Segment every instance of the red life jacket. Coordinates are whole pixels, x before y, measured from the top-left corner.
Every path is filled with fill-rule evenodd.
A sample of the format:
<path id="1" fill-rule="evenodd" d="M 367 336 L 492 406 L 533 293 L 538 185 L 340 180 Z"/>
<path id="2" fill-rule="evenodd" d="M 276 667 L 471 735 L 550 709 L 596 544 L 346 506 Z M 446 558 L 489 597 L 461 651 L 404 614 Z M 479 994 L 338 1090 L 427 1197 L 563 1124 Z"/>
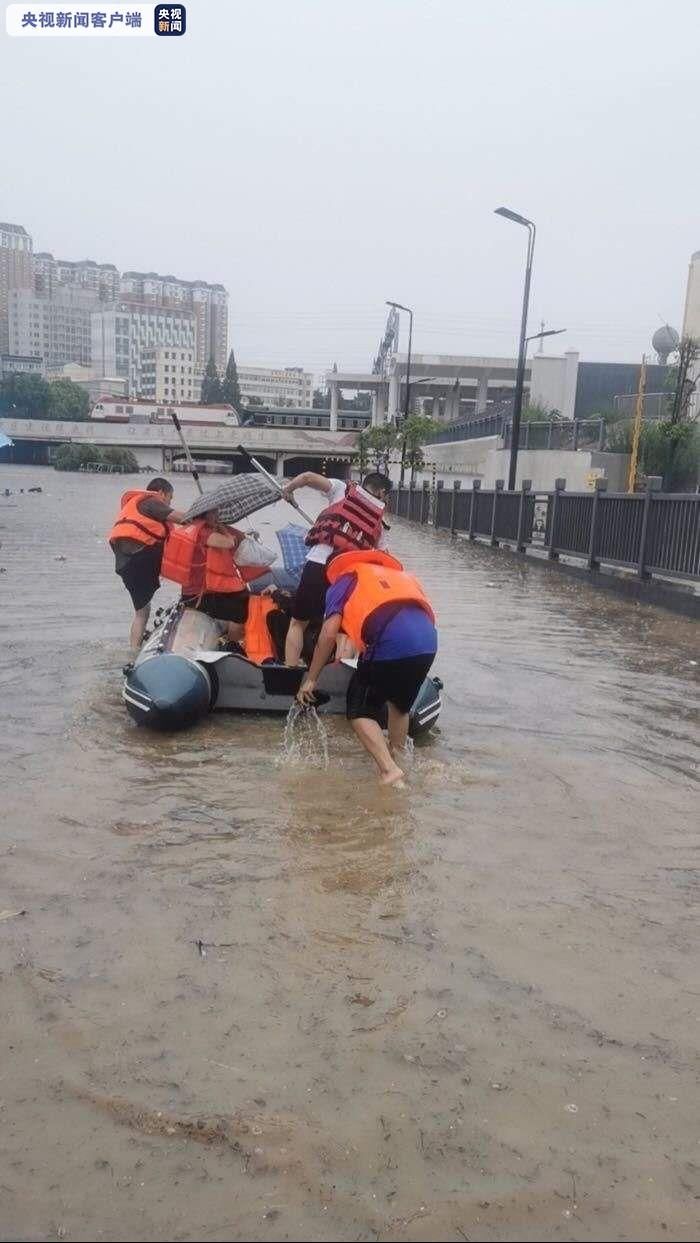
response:
<path id="1" fill-rule="evenodd" d="M 173 526 L 165 545 L 161 570 L 161 576 L 179 584 L 185 597 L 201 597 L 205 592 L 230 593 L 248 590 L 243 575 L 233 558 L 233 549 L 213 548 L 206 546 L 211 529 L 203 519 L 184 526 Z"/>
<path id="2" fill-rule="evenodd" d="M 127 538 L 148 546 L 164 541 L 168 533 L 168 525 L 141 514 L 138 508 L 139 502 L 149 497 L 159 500 L 163 499 L 155 493 L 144 490 L 131 490 L 124 493 L 121 498 L 119 514 L 107 537 L 109 543 L 113 544 L 116 539 Z"/>
<path id="3" fill-rule="evenodd" d="M 338 552 L 375 548 L 382 533 L 382 520 L 385 507 L 384 503 L 373 497 L 357 484 L 348 483 L 345 496 L 341 501 L 331 505 L 322 511 L 308 533 L 305 541 L 307 545 L 329 544 Z"/>

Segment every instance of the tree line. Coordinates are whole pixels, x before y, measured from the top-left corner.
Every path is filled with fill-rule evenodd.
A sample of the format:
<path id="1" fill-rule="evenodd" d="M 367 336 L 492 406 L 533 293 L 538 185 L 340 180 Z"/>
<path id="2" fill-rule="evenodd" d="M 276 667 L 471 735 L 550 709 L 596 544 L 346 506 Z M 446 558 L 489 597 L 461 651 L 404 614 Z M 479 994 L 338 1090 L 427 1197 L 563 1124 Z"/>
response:
<path id="1" fill-rule="evenodd" d="M 36 418 L 67 421 L 84 421 L 89 417 L 90 399 L 86 391 L 69 379 L 64 378 L 49 382 L 35 374 L 13 373 L 0 380 L 0 412 L 6 417 L 27 419 Z"/>

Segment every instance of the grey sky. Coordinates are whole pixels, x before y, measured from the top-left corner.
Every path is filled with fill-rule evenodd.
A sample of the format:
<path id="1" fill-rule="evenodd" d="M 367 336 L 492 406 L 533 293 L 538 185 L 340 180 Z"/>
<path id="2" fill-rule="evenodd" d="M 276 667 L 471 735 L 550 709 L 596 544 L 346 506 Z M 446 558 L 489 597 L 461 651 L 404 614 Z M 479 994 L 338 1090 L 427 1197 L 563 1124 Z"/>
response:
<path id="1" fill-rule="evenodd" d="M 188 0 L 188 33 L 181 40 L 11 39 L 0 34 L 0 218 L 26 225 L 39 248 L 69 259 L 88 257 L 120 266 L 224 282 L 230 293 L 231 339 L 240 362 L 301 364 L 319 373 L 337 361 L 340 367 L 369 366 L 384 323 L 386 297 L 415 306 L 415 347 L 422 352 L 513 353 L 516 347 L 526 233 L 492 214 L 501 202 L 533 218 L 538 226 L 531 322 L 569 328 L 560 348 L 579 348 L 584 358 L 637 360 L 662 316 L 680 328 L 689 254 L 700 247 L 697 54 L 700 10 L 696 0 L 678 0 L 669 8 L 643 0 L 489 0 Z"/>

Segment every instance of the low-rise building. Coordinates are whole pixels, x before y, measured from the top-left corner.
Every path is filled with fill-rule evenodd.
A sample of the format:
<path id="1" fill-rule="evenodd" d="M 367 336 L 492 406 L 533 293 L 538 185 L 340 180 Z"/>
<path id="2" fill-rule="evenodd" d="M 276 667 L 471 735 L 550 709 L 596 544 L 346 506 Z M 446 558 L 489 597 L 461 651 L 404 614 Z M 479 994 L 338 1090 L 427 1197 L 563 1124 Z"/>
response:
<path id="1" fill-rule="evenodd" d="M 104 377 L 99 375 L 95 368 L 73 363 L 69 363 L 61 367 L 52 369 L 46 376 L 49 383 L 64 379 L 68 379 L 86 391 L 92 402 L 96 402 L 102 397 L 119 397 L 124 398 L 126 394 L 126 380 L 116 377 Z"/>
<path id="2" fill-rule="evenodd" d="M 41 376 L 43 372 L 43 364 L 41 356 L 25 355 L 17 355 L 3 352 L 0 356 L 0 379 L 11 374 L 33 374 Z"/>
<path id="3" fill-rule="evenodd" d="M 242 400 L 246 403 L 252 396 L 268 406 L 311 408 L 313 398 L 313 375 L 298 367 L 273 368 L 239 365 L 237 369 Z"/>

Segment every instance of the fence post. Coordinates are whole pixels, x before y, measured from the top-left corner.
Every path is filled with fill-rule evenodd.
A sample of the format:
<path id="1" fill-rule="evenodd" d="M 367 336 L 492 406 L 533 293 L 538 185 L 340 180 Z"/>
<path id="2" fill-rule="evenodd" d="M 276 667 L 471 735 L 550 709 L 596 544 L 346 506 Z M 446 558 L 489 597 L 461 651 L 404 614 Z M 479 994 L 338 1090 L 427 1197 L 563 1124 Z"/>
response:
<path id="1" fill-rule="evenodd" d="M 461 481 L 456 479 L 453 483 L 453 489 L 451 501 L 450 526 L 450 531 L 451 535 L 454 535 L 455 529 L 455 511 L 457 495 L 461 488 Z"/>
<path id="2" fill-rule="evenodd" d="M 598 443 L 597 445 L 598 451 L 602 451 L 604 445 L 605 431 L 605 423 L 602 418 L 599 423 Z"/>
<path id="3" fill-rule="evenodd" d="M 424 525 L 427 521 L 429 516 L 430 496 L 430 485 L 429 481 L 425 480 L 422 483 L 422 490 L 420 510 L 420 523 Z M 427 506 L 426 503 L 426 497 L 427 499 Z"/>
<path id="4" fill-rule="evenodd" d="M 516 550 L 521 553 L 526 552 L 526 544 L 524 540 L 524 524 L 526 508 L 526 500 L 532 488 L 532 480 L 523 480 L 521 484 L 521 491 L 519 507 L 517 537 Z"/>
<path id="5" fill-rule="evenodd" d="M 444 490 L 444 480 L 440 480 L 435 483 L 434 500 L 433 523 L 434 527 L 439 529 L 439 493 Z"/>
<path id="6" fill-rule="evenodd" d="M 579 422 L 577 419 L 573 419 L 573 426 L 572 449 L 574 451 L 578 450 L 579 434 Z"/>
<path id="7" fill-rule="evenodd" d="M 476 504 L 477 494 L 481 487 L 481 480 L 475 479 L 472 484 L 472 490 L 469 529 L 469 537 L 470 541 L 475 541 L 475 536 Z"/>
<path id="8" fill-rule="evenodd" d="M 490 541 L 492 547 L 498 547 L 497 527 L 498 503 L 500 495 L 503 491 L 504 487 L 504 480 L 500 479 L 495 481 L 492 509 Z"/>
<path id="9" fill-rule="evenodd" d="M 547 437 L 547 441 L 546 448 L 551 451 L 552 445 L 553 422 L 550 419 L 548 426 Z"/>
<path id="10" fill-rule="evenodd" d="M 556 539 L 557 535 L 556 528 L 558 502 L 560 494 L 565 491 L 566 484 L 566 480 L 562 478 L 555 479 L 554 491 L 551 497 L 551 501 L 552 509 L 550 527 L 550 541 L 548 554 L 548 558 L 552 560 L 557 560 L 559 555 L 556 549 Z"/>
<path id="11" fill-rule="evenodd" d="M 637 572 L 639 579 L 647 579 L 651 577 L 645 566 L 648 548 L 650 525 L 650 514 L 652 503 L 653 493 L 661 488 L 662 480 L 661 476 L 649 476 L 647 479 L 643 505 L 644 505 Z"/>
<path id="12" fill-rule="evenodd" d="M 589 570 L 597 570 L 601 566 L 596 554 L 600 522 L 599 505 L 601 493 L 607 491 L 607 479 L 600 478 L 595 481 L 594 495 L 593 496 L 587 565 Z"/>

